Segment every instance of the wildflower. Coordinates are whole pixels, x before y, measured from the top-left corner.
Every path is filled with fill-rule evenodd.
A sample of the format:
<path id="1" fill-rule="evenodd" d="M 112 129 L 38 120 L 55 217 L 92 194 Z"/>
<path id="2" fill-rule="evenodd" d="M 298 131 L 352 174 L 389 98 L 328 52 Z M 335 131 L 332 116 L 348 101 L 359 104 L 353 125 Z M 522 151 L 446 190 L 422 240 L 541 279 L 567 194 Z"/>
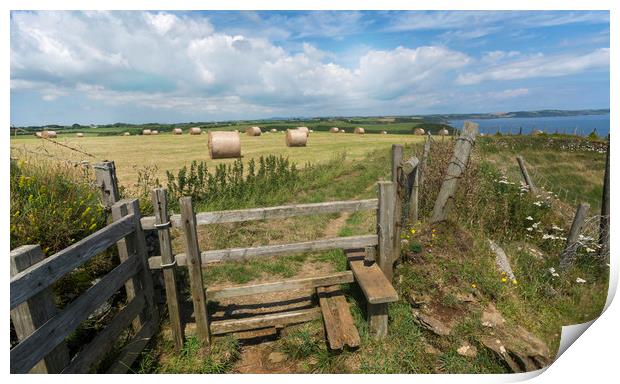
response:
<path id="1" fill-rule="evenodd" d="M 527 231 L 531 231 L 534 229 L 531 227 L 526 228 Z"/>
<path id="2" fill-rule="evenodd" d="M 477 286 L 474 282 L 473 284 L 472 282 L 471 287 L 475 289 L 476 287 L 477 289 Z"/>
<path id="3" fill-rule="evenodd" d="M 553 223 L 552 229 L 558 231 L 563 231 L 563 229 L 559 227 L 554 224 Z"/>
<path id="4" fill-rule="evenodd" d="M 90 231 L 92 231 L 97 228 L 97 224 L 95 223 L 93 223 L 89 228 Z"/>
<path id="5" fill-rule="evenodd" d="M 534 219 L 530 216 L 529 216 L 525 218 L 527 219 L 525 220 L 528 220 L 533 221 Z"/>
<path id="6" fill-rule="evenodd" d="M 543 206 L 542 205 L 542 201 L 537 201 L 533 203 L 535 205 L 539 207 Z"/>
<path id="7" fill-rule="evenodd" d="M 82 217 L 86 216 L 90 211 L 91 209 L 91 207 L 87 207 L 82 214 Z"/>
<path id="8" fill-rule="evenodd" d="M 507 283 L 507 278 L 506 277 L 502 277 L 501 280 L 501 281 L 505 283 L 506 281 Z"/>
<path id="9" fill-rule="evenodd" d="M 512 280 L 513 285 L 517 285 L 517 280 L 515 279 Z"/>
<path id="10" fill-rule="evenodd" d="M 586 280 L 583 279 L 578 277 L 576 280 L 576 283 L 586 283 Z"/>
<path id="11" fill-rule="evenodd" d="M 536 228 L 537 229 L 539 224 L 541 223 L 539 222 L 535 222 L 537 223 L 532 224 L 532 228 Z"/>
<path id="12" fill-rule="evenodd" d="M 415 234 L 416 232 L 416 230 L 412 228 L 411 231 L 410 229 L 411 234 Z"/>

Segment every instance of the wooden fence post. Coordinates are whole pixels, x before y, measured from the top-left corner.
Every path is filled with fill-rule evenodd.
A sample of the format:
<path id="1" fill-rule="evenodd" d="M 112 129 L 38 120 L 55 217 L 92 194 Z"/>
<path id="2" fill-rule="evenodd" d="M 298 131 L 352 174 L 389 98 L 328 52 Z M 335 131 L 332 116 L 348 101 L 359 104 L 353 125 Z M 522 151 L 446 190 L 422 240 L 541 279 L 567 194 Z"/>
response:
<path id="1" fill-rule="evenodd" d="M 393 220 L 394 220 L 394 235 L 392 239 L 393 243 L 393 253 L 394 261 L 400 257 L 400 251 L 401 247 L 400 242 L 400 234 L 402 230 L 403 222 L 402 201 L 405 195 L 404 187 L 404 178 L 403 178 L 401 166 L 403 158 L 403 145 L 392 145 L 392 182 L 395 187 L 394 211 L 395 213 Z"/>
<path id="2" fill-rule="evenodd" d="M 388 280 L 391 281 L 393 273 L 393 264 L 395 260 L 394 240 L 395 232 L 394 223 L 395 225 L 394 215 L 396 214 L 394 201 L 395 197 L 395 186 L 393 182 L 381 181 L 378 184 L 378 199 L 377 222 L 378 244 L 377 263 Z"/>
<path id="3" fill-rule="evenodd" d="M 95 171 L 96 181 L 102 192 L 102 196 L 103 204 L 106 209 L 110 209 L 120 198 L 117 179 L 115 169 L 114 161 L 104 161 L 104 162 L 92 165 Z"/>
<path id="4" fill-rule="evenodd" d="M 478 124 L 467 121 L 464 124 L 463 131 L 455 144 L 454 151 L 436 201 L 434 207 L 431 219 L 431 223 L 441 222 L 446 220 L 453 204 L 458 184 L 458 180 L 463 174 L 468 163 L 471 151 L 473 147 L 478 130 Z"/>
<path id="5" fill-rule="evenodd" d="M 604 179 L 603 193 L 601 207 L 601 216 L 599 234 L 599 255 L 605 257 L 605 261 L 608 265 L 610 262 L 609 228 L 610 224 L 610 174 L 609 176 L 610 168 L 610 141 L 608 135 L 608 144 L 606 158 L 606 163 Z"/>
<path id="6" fill-rule="evenodd" d="M 409 198 L 408 221 L 412 226 L 417 222 L 419 217 L 418 210 L 419 188 L 419 160 L 414 156 L 410 158 L 410 159 L 403 163 L 402 170 L 407 180 L 407 184 L 410 191 Z"/>
<path id="7" fill-rule="evenodd" d="M 521 155 L 518 155 L 516 158 L 518 162 L 523 178 L 531 193 L 538 193 L 538 189 L 533 182 L 526 167 L 525 161 Z"/>
<path id="8" fill-rule="evenodd" d="M 560 258 L 560 268 L 564 270 L 571 266 L 575 259 L 576 252 L 580 234 L 583 226 L 590 206 L 588 203 L 581 203 L 578 207 L 568 235 L 565 248 Z"/>
<path id="9" fill-rule="evenodd" d="M 156 188 L 151 191 L 151 195 L 155 216 L 155 225 L 157 229 L 161 252 L 162 265 L 165 287 L 167 303 L 175 349 L 178 351 L 182 349 L 184 344 L 184 335 L 176 278 L 176 261 L 172 252 L 172 247 L 169 226 L 170 228 L 170 220 L 167 205 L 167 197 L 166 190 L 162 188 Z"/>
<path id="10" fill-rule="evenodd" d="M 142 292 L 145 297 L 145 311 L 137 318 L 133 321 L 134 329 L 137 330 L 151 322 L 158 322 L 158 313 L 151 273 L 148 262 L 148 257 L 145 236 L 140 223 L 141 214 L 138 199 L 125 199 L 119 201 L 112 206 L 112 216 L 114 221 L 118 220 L 125 216 L 133 214 L 135 223 L 135 231 L 117 242 L 117 246 L 120 260 L 124 261 L 131 257 L 138 257 L 142 267 L 140 273 L 128 280 L 125 285 L 127 293 L 128 301 Z"/>
<path id="11" fill-rule="evenodd" d="M 185 236 L 185 240 L 187 260 L 195 318 L 197 326 L 197 332 L 200 342 L 204 345 L 210 344 L 210 332 L 207 308 L 207 302 L 205 289 L 203 281 L 201 257 L 198 241 L 196 219 L 191 197 L 182 197 L 180 200 L 182 225 Z"/>
<path id="12" fill-rule="evenodd" d="M 428 159 L 431 147 L 432 142 L 432 138 L 429 132 L 425 143 L 421 162 L 421 168 L 419 174 L 419 187 L 421 188 L 424 184 L 425 174 L 426 172 Z"/>
<path id="13" fill-rule="evenodd" d="M 37 329 L 54 316 L 58 311 L 54 304 L 51 288 L 42 291 L 17 307 L 10 311 L 11 318 L 13 322 L 17 336 L 20 341 L 31 335 Z M 44 259 L 44 255 L 39 245 L 24 245 L 11 251 L 10 256 L 10 267 L 11 277 Z M 32 367 L 29 373 L 60 373 L 70 360 L 68 350 L 65 342 L 62 342 L 42 360 Z"/>

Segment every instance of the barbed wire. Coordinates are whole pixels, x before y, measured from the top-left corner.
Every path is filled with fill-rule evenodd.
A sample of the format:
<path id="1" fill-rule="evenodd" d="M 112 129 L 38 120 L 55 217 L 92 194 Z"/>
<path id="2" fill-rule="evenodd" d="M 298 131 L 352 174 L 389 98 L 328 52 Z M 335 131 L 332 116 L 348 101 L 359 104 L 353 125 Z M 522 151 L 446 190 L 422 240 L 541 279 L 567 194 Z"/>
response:
<path id="1" fill-rule="evenodd" d="M 97 157 L 89 153 L 73 147 L 66 144 L 61 143 L 56 140 L 53 140 L 49 138 L 43 136 L 39 136 L 40 139 L 46 140 L 53 143 L 57 145 L 71 150 L 85 155 L 93 158 Z M 27 133 L 31 133 L 28 131 L 24 130 L 20 128 L 16 128 L 14 129 Z"/>

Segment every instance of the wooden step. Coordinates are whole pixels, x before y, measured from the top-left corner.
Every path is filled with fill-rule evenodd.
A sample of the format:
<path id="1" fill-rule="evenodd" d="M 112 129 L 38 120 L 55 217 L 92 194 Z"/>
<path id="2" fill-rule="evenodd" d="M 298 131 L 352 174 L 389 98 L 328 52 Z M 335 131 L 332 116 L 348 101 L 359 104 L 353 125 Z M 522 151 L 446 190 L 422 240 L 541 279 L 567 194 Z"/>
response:
<path id="1" fill-rule="evenodd" d="M 320 318 L 321 314 L 320 308 L 313 308 L 272 314 L 255 316 L 246 318 L 223 320 L 211 322 L 210 326 L 211 334 L 215 335 L 270 327 L 282 327 L 287 325 L 305 322 Z"/>
<path id="2" fill-rule="evenodd" d="M 349 265 L 354 275 L 356 281 L 362 290 L 367 300 L 371 304 L 380 304 L 398 301 L 398 295 L 391 283 L 385 276 L 377 264 L 373 262 L 364 261 L 365 253 L 363 250 L 345 250 Z"/>
<path id="3" fill-rule="evenodd" d="M 317 287 L 317 293 L 324 322 L 326 333 L 330 348 L 333 350 L 340 350 L 346 345 L 351 348 L 357 348 L 360 344 L 360 337 L 350 312 L 349 306 L 345 298 L 338 285 L 322 287 Z"/>

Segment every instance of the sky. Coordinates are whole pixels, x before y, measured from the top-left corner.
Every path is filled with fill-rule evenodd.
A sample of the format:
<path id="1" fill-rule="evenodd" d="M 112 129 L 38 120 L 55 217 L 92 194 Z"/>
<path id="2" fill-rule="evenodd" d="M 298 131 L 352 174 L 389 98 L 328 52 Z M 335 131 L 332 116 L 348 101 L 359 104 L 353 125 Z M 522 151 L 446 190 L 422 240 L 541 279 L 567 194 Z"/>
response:
<path id="1" fill-rule="evenodd" d="M 410 115 L 442 113 L 501 112 L 524 110 L 610 108 L 610 35 L 609 11 L 213 11 L 12 11 L 10 18 L 10 73 L 11 123 L 17 126 L 53 124 L 164 123 L 288 117 Z"/>

